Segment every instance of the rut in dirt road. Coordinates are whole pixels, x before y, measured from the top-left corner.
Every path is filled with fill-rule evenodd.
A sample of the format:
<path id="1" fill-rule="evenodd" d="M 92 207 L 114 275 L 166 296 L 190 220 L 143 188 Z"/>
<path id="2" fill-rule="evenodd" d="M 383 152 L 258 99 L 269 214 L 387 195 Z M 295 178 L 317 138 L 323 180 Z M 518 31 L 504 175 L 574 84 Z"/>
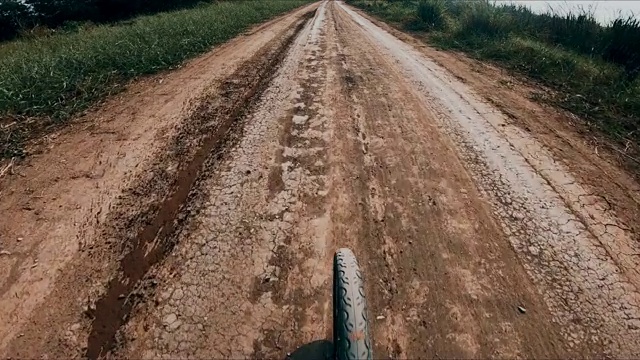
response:
<path id="1" fill-rule="evenodd" d="M 135 246 L 121 261 L 121 271 L 123 276 L 113 279 L 107 286 L 107 292 L 97 302 L 87 348 L 87 358 L 96 360 L 105 350 L 113 347 L 116 333 L 127 317 L 135 300 L 125 298 L 120 294 L 130 294 L 139 284 L 150 268 L 170 252 L 174 243 L 170 239 L 171 235 L 182 225 L 177 213 L 189 211 L 199 195 L 191 190 L 199 179 L 199 170 L 205 166 L 205 162 L 215 162 L 216 158 L 211 159 L 211 154 L 217 154 L 238 140 L 234 135 L 246 108 L 250 106 L 269 82 L 271 74 L 281 60 L 289 45 L 305 22 L 301 20 L 287 35 L 278 46 L 266 48 L 259 52 L 256 61 L 238 69 L 232 76 L 237 79 L 226 84 L 224 91 L 211 102 L 204 101 L 194 112 L 193 124 L 200 122 L 208 125 L 193 126 L 192 131 L 196 130 L 207 134 L 201 139 L 191 161 L 178 167 L 177 177 L 179 182 L 171 194 L 165 198 L 153 220 L 141 229 L 134 242 Z M 194 138 L 193 134 L 180 134 L 178 138 Z M 184 145 L 179 143 L 176 148 Z M 261 81 L 255 82 L 255 77 Z"/>
<path id="2" fill-rule="evenodd" d="M 329 306 L 330 294 L 320 288 L 330 275 L 319 266 L 332 259 L 326 243 L 329 223 L 323 199 L 327 194 L 326 164 L 328 132 L 322 103 L 314 100 L 324 84 L 325 70 L 324 49 L 319 46 L 321 36 L 319 32 L 325 13 L 322 5 L 316 16 L 300 34 L 271 85 L 246 121 L 243 138 L 235 149 L 229 152 L 215 173 L 202 185 L 208 195 L 200 216 L 187 226 L 192 230 L 181 237 L 174 256 L 169 260 L 181 269 L 176 281 L 169 280 L 173 275 L 160 271 L 158 279 L 171 285 L 160 290 L 161 307 L 141 320 L 149 329 L 144 336 L 136 335 L 132 356 L 153 357 L 199 357 L 230 358 L 247 356 L 272 357 L 282 350 L 307 340 L 327 337 L 329 328 L 305 328 L 305 320 L 310 320 Z M 286 286 L 285 278 L 298 285 L 294 288 Z M 287 327 L 273 329 L 274 324 L 280 325 L 286 319 Z M 313 324 L 327 323 L 325 318 L 314 319 Z"/>
<path id="3" fill-rule="evenodd" d="M 222 129 L 201 157 L 192 157 L 181 201 L 167 208 L 165 222 L 151 229 L 167 236 L 144 237 L 145 250 L 164 243 L 166 251 L 135 278 L 112 277 L 124 285 L 103 293 L 118 300 L 94 309 L 101 314 L 72 336 L 89 338 L 86 354 L 92 358 L 283 358 L 305 344 L 332 337 L 332 256 L 337 248 L 352 248 L 364 273 L 373 349 L 376 358 L 489 358 L 640 357 L 640 278 L 638 259 L 640 244 L 635 225 L 624 222 L 635 213 L 619 214 L 620 209 L 640 209 L 635 197 L 629 197 L 624 207 L 611 207 L 605 191 L 571 169 L 588 159 L 561 159 L 537 133 L 517 124 L 446 67 L 435 62 L 426 50 L 385 30 L 384 25 L 339 1 L 322 1 L 265 27 L 275 40 L 267 40 L 222 81 L 225 85 L 200 99 L 201 121 L 211 120 Z M 13 355 L 28 338 L 46 343 L 51 354 L 68 354 L 64 346 L 41 335 L 48 322 L 34 322 L 5 352 Z M 201 144 L 196 139 L 211 128 L 198 126 L 182 138 L 184 144 Z M 68 292 L 63 285 L 43 306 L 84 293 Z M 66 314 L 57 326 L 64 328 L 75 318 Z M 225 109 L 228 97 L 238 100 Z"/>

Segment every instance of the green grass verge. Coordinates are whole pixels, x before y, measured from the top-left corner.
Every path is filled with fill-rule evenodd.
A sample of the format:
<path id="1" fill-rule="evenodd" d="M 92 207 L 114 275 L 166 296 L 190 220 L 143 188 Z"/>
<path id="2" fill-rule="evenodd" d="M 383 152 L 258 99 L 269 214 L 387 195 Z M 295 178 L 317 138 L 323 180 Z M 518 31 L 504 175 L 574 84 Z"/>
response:
<path id="1" fill-rule="evenodd" d="M 640 56 L 637 46 L 640 42 L 640 26 L 632 19 L 620 19 L 608 26 L 599 26 L 589 14 L 555 16 L 547 14 L 539 15 L 520 7 L 508 6 L 495 6 L 487 2 L 472 2 L 448 0 L 395 1 L 373 0 L 354 0 L 349 2 L 404 30 L 426 32 L 430 42 L 441 48 L 463 51 L 476 58 L 494 61 L 502 66 L 534 79 L 556 91 L 543 98 L 586 119 L 588 123 L 619 143 L 626 144 L 630 141 L 640 146 L 640 79 L 634 66 Z M 585 44 L 590 41 L 592 45 L 589 49 Z"/>
<path id="2" fill-rule="evenodd" d="M 14 41 L 0 45 L 0 125 L 1 129 L 3 124 L 14 123 L 10 130 L 0 131 L 0 157 L 22 156 L 21 144 L 29 135 L 30 130 L 19 126 L 23 122 L 33 123 L 34 118 L 42 125 L 62 122 L 108 95 L 118 91 L 131 79 L 141 75 L 150 74 L 177 66 L 185 60 L 208 51 L 214 46 L 230 39 L 251 26 L 309 2 L 309 0 L 280 0 L 217 2 L 185 10 L 140 17 L 126 23 L 110 26 L 96 26 L 74 33 Z"/>

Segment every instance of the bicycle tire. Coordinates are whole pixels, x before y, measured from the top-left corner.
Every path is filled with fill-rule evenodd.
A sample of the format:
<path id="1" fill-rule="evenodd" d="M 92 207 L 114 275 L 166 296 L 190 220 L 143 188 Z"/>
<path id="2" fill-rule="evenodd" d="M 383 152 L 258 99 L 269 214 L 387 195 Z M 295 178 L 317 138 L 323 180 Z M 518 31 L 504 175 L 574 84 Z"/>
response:
<path id="1" fill-rule="evenodd" d="M 334 257 L 333 272 L 333 306 L 334 312 L 333 327 L 335 359 L 341 360 L 372 359 L 373 357 L 369 335 L 366 300 L 362 275 L 356 257 L 350 249 L 342 248 L 337 251 Z"/>

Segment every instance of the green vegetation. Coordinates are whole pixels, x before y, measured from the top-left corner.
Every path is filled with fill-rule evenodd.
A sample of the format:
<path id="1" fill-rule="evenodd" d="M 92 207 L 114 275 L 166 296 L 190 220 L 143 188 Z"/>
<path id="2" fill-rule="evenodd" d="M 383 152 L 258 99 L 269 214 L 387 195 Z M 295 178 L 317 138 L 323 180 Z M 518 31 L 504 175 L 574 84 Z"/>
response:
<path id="1" fill-rule="evenodd" d="M 18 40 L 0 45 L 0 157 L 20 156 L 21 151 L 19 146 L 30 130 L 19 125 L 32 122 L 34 117 L 38 119 L 35 123 L 41 127 L 61 122 L 107 95 L 119 91 L 127 81 L 137 76 L 153 73 L 179 65 L 184 60 L 207 51 L 213 46 L 228 40 L 252 25 L 304 4 L 308 0 L 273 0 L 269 1 L 247 1 L 219 2 L 190 9 L 141 17 L 127 23 L 114 26 L 94 26 L 74 33 L 58 34 Z M 14 122 L 10 132 L 1 125 Z"/>
<path id="2" fill-rule="evenodd" d="M 420 28 L 419 24 L 423 24 L 425 29 L 442 29 L 445 25 L 445 4 L 443 1 L 436 0 L 432 1 L 420 1 L 417 5 L 417 13 L 418 21 L 414 24 L 417 24 L 416 28 Z"/>
<path id="3" fill-rule="evenodd" d="M 561 15 L 532 13 L 527 7 L 512 5 L 497 6 L 485 1 L 427 0 L 399 0 L 394 1 L 374 0 L 353 0 L 351 3 L 405 30 L 418 31 L 427 31 L 429 40 L 441 48 L 454 49 L 466 52 L 477 58 L 495 61 L 503 66 L 528 76 L 556 90 L 546 99 L 583 117 L 592 125 L 619 142 L 640 144 L 640 78 L 640 22 L 633 18 L 619 19 L 605 26 L 598 24 L 590 13 L 584 12 Z"/>

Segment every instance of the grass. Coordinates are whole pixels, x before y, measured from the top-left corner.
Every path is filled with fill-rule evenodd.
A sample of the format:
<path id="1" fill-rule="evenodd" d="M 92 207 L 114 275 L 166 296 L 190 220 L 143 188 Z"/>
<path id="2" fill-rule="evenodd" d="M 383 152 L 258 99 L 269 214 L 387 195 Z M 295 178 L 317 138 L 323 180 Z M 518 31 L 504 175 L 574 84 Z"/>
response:
<path id="1" fill-rule="evenodd" d="M 590 124 L 617 142 L 640 144 L 640 78 L 640 23 L 635 18 L 621 18 L 605 26 L 598 24 L 589 12 L 559 14 L 534 14 L 526 7 L 514 5 L 497 6 L 486 1 L 426 0 L 397 0 L 392 2 L 381 0 L 352 0 L 351 3 L 405 30 L 417 31 L 427 31 L 430 41 L 442 48 L 460 50 L 480 59 L 487 59 L 532 78 L 557 91 L 547 100 L 581 116 Z M 437 27 L 428 25 L 433 18 L 443 19 Z M 427 22 L 421 25 L 415 22 Z"/>
<path id="2" fill-rule="evenodd" d="M 136 77 L 176 67 L 185 60 L 207 51 L 214 46 L 230 39 L 255 24 L 309 2 L 308 0 L 272 0 L 268 1 L 241 1 L 208 3 L 191 9 L 146 16 L 112 26 L 92 26 L 77 32 L 26 39 L 0 44 L 0 129 L 3 124 L 13 123 L 13 131 L 1 131 L 0 157 L 10 157 L 23 155 L 21 144 L 29 134 L 29 130 L 20 128 L 21 123 L 38 123 L 45 126 L 63 122 L 108 95 L 121 90 L 126 83 Z"/>
<path id="3" fill-rule="evenodd" d="M 446 20 L 444 15 L 445 11 L 445 2 L 440 0 L 426 1 L 423 0 L 418 2 L 416 11 L 419 22 L 423 24 L 426 29 L 441 29 L 445 27 Z"/>

